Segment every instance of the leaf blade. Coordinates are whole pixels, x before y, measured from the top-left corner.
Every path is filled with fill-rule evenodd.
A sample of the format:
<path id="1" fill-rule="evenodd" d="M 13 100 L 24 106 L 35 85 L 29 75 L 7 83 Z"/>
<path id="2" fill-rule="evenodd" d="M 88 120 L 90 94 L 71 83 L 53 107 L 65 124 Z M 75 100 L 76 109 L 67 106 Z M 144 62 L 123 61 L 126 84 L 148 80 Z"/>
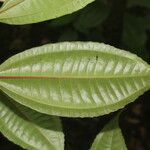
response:
<path id="1" fill-rule="evenodd" d="M 149 89 L 150 79 L 150 70 L 149 65 L 137 56 L 127 52 L 119 50 L 113 47 L 107 45 L 96 43 L 85 43 L 79 42 L 71 43 L 63 42 L 65 43 L 52 44 L 32 49 L 16 55 L 9 59 L 0 66 L 0 86 L 3 91 L 18 102 L 41 112 L 54 115 L 72 117 L 91 117 L 106 114 L 121 108 L 133 101 L 139 96 Z"/>
<path id="2" fill-rule="evenodd" d="M 96 137 L 90 149 L 91 150 L 97 150 L 101 149 L 105 150 L 109 149 L 114 150 L 127 150 L 123 137 L 121 131 L 119 127 L 118 120 L 119 115 L 118 115 L 110 121 L 102 130 Z"/>
<path id="3" fill-rule="evenodd" d="M 0 117 L 0 131 L 10 140 L 26 149 L 31 149 L 35 150 L 40 149 L 48 150 L 49 148 L 54 149 L 61 149 L 63 150 L 64 146 L 64 139 L 63 135 L 61 131 L 61 125 L 59 120 L 57 117 L 53 117 L 39 113 L 23 106 L 17 103 L 12 101 L 5 96 L 1 93 L 0 108 L 1 112 Z"/>
<path id="4" fill-rule="evenodd" d="M 95 0 L 54 0 L 56 1 L 50 0 L 42 0 L 44 1 L 36 0 L 19 0 L 13 1 L 9 0 L 5 2 L 4 3 L 0 10 L 0 22 L 1 22 L 9 24 L 26 24 L 39 22 L 47 20 L 56 18 L 64 15 L 69 14 L 80 9 L 84 7 L 88 4 L 94 1 Z"/>

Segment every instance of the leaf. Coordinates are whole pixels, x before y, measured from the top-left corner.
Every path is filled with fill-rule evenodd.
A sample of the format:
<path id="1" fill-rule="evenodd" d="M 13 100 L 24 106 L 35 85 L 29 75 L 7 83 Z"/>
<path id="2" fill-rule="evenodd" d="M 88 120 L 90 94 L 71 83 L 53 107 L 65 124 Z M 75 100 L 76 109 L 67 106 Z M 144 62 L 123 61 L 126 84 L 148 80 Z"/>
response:
<path id="1" fill-rule="evenodd" d="M 146 48 L 146 43 L 148 36 L 147 38 L 146 30 L 147 30 L 149 25 L 150 25 L 148 21 L 149 20 L 148 17 L 138 17 L 130 14 L 126 14 L 124 22 L 124 26 L 123 37 L 122 42 L 124 47 L 126 47 L 126 49 L 131 49 L 132 51 L 133 52 L 140 55 L 140 56 L 146 60 L 149 60 L 148 51 Z"/>
<path id="2" fill-rule="evenodd" d="M 78 34 L 75 30 L 71 30 L 67 29 L 69 30 L 64 30 L 62 34 L 61 35 L 58 40 L 61 41 L 76 41 L 78 38 Z"/>
<path id="3" fill-rule="evenodd" d="M 139 0 L 128 0 L 128 7 L 136 6 L 147 7 L 145 8 L 150 8 L 150 4 L 149 0 L 141 0 L 143 1 Z"/>
<path id="4" fill-rule="evenodd" d="M 119 115 L 116 116 L 118 117 L 116 117 L 107 124 L 99 134 L 98 134 L 93 143 L 90 150 L 101 150 L 99 149 L 106 150 L 127 150 L 123 137 L 121 131 L 119 127 L 118 120 Z"/>
<path id="5" fill-rule="evenodd" d="M 143 48 L 145 45 L 147 37 L 146 33 L 146 29 L 147 25 L 145 21 L 143 20 L 147 20 L 143 17 L 135 17 L 137 16 L 127 14 L 125 17 L 124 25 L 123 40 L 123 44 L 124 42 L 126 46 L 132 49 L 138 50 L 136 49 L 143 49 Z M 140 33 L 140 37 L 139 35 Z"/>
<path id="6" fill-rule="evenodd" d="M 76 19 L 77 15 L 77 13 L 73 13 L 73 14 L 66 15 L 52 20 L 50 23 L 50 27 L 59 27 L 64 26 L 70 24 Z"/>
<path id="7" fill-rule="evenodd" d="M 80 15 L 77 20 L 74 24 L 74 27 L 79 31 L 84 33 L 88 30 L 97 26 L 101 26 L 100 25 L 106 18 L 109 12 L 109 10 L 108 6 L 107 6 L 102 2 L 97 2 L 96 0 L 96 2 L 92 4 L 87 7 L 85 7 L 82 11 L 81 9 Z"/>
<path id="8" fill-rule="evenodd" d="M 26 24 L 39 22 L 55 18 L 68 14 L 69 14 L 80 9 L 84 7 L 88 4 L 94 1 L 95 0 L 41 0 L 6 0 L 0 10 L 0 22 L 6 23 L 9 24 Z"/>
<path id="9" fill-rule="evenodd" d="M 53 117 L 39 113 L 21 105 L 11 100 L 7 97 L 1 94 L 0 92 L 0 132 L 1 132 L 10 140 L 26 149 L 35 150 L 63 150 L 64 148 L 64 136 L 62 132 L 60 120 L 56 117 Z"/>
<path id="10" fill-rule="evenodd" d="M 38 111 L 52 115 L 72 117 L 90 117 L 102 115 L 112 112 L 124 107 L 127 104 L 134 101 L 139 96 L 150 88 L 150 66 L 140 58 L 135 55 L 108 45 L 90 42 L 65 42 L 63 43 L 51 44 L 31 49 L 12 57 L 2 64 L 0 66 L 0 89 L 16 101 Z"/>

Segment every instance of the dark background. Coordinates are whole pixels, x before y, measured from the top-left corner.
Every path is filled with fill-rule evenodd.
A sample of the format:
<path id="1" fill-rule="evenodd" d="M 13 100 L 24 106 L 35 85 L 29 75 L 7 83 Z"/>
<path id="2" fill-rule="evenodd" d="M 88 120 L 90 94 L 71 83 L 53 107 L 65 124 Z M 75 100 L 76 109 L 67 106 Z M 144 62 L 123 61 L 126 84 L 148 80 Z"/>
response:
<path id="1" fill-rule="evenodd" d="M 63 41 L 92 41 L 103 42 L 129 51 L 136 54 L 149 63 L 150 63 L 150 0 L 97 0 L 83 9 L 70 15 L 65 16 L 54 20 L 30 25 L 24 25 L 20 26 L 8 25 L 0 23 L 0 63 L 1 63 L 8 58 L 13 55 L 29 48 L 34 47 L 48 43 Z M 125 107 L 120 118 L 120 124 L 127 146 L 129 150 L 150 150 L 150 99 L 150 92 L 147 92 L 133 103 Z M 100 117 L 83 119 L 78 118 L 76 119 L 62 118 L 66 141 L 65 145 L 67 150 L 88 150 L 96 135 L 112 117 L 114 113 Z M 0 136 L 0 150 L 23 150 L 19 147 L 10 142 L 1 135 Z"/>

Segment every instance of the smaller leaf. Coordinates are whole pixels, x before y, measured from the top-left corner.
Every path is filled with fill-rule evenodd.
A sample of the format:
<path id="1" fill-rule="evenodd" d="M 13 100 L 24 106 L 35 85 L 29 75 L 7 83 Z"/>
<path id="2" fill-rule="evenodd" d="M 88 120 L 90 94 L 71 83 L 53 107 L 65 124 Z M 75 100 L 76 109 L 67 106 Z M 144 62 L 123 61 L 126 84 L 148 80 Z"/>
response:
<path id="1" fill-rule="evenodd" d="M 95 0 L 6 0 L 0 9 L 0 22 L 6 23 L 9 24 L 18 24 L 16 25 L 22 24 L 26 24 L 39 22 L 47 20 L 52 19 L 68 14 L 72 13 L 84 7 L 88 4 L 94 1 Z"/>
<path id="2" fill-rule="evenodd" d="M 119 115 L 117 115 L 114 119 L 109 122 L 97 136 L 94 141 L 90 150 L 127 150 L 123 137 L 121 131 L 119 127 L 118 118 L 119 120 Z"/>
<path id="3" fill-rule="evenodd" d="M 124 24 L 123 41 L 123 43 L 127 48 L 136 50 L 140 49 L 144 49 L 144 48 L 146 41 L 147 38 L 146 33 L 147 25 L 145 21 L 147 20 L 142 17 L 137 17 L 132 15 L 126 14 Z"/>
<path id="4" fill-rule="evenodd" d="M 26 149 L 35 150 L 63 150 L 64 148 L 64 136 L 61 130 L 61 124 L 59 118 L 46 115 L 37 112 L 28 108 L 13 101 L 8 98 L 0 93 L 0 132 L 10 140 L 16 144 L 20 145 L 21 146 Z"/>
<path id="5" fill-rule="evenodd" d="M 58 27 L 67 25 L 71 23 L 76 19 L 77 15 L 77 13 L 73 13 L 73 14 L 66 15 L 52 20 L 50 24 L 51 27 Z"/>
<path id="6" fill-rule="evenodd" d="M 128 7 L 136 6 L 147 7 L 145 8 L 150 8 L 150 1 L 148 0 L 128 0 Z"/>
<path id="7" fill-rule="evenodd" d="M 63 32 L 61 36 L 60 36 L 58 40 L 62 42 L 63 41 L 76 41 L 78 38 L 78 33 L 76 31 L 72 30 L 67 30 L 63 31 Z"/>
<path id="8" fill-rule="evenodd" d="M 74 27 L 79 31 L 84 33 L 88 31 L 86 30 L 92 29 L 90 28 L 95 28 L 95 27 L 100 25 L 106 18 L 108 14 L 109 10 L 107 6 L 104 3 L 100 2 L 96 2 L 88 6 L 82 10 L 80 11 L 80 15 L 76 22 L 74 23 Z"/>

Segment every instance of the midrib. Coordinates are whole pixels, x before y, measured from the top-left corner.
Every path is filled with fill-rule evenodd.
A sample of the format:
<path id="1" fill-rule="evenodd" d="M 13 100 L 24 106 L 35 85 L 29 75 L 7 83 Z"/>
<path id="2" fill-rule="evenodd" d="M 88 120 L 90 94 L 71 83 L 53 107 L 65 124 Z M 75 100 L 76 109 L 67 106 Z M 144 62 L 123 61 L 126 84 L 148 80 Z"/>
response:
<path id="1" fill-rule="evenodd" d="M 2 13 L 18 5 L 25 1 L 26 0 L 22 0 L 22 1 L 17 2 L 19 3 L 15 3 L 12 5 L 3 9 L 4 8 L 0 9 L 0 13 Z M 4 5 L 4 7 L 5 7 L 5 6 Z"/>
<path id="2" fill-rule="evenodd" d="M 150 75 L 148 74 L 143 74 L 141 75 L 115 75 L 109 76 L 105 75 L 101 76 L 88 76 L 90 77 L 86 76 L 43 76 L 39 75 L 38 77 L 38 75 L 32 76 L 16 76 L 18 75 L 12 76 L 0 76 L 0 79 L 45 79 L 58 80 L 56 79 L 63 80 L 69 80 L 73 79 L 71 80 L 76 79 L 74 80 L 79 79 L 83 80 L 94 79 L 110 79 L 125 78 L 143 78 L 147 77 L 150 78 Z"/>

